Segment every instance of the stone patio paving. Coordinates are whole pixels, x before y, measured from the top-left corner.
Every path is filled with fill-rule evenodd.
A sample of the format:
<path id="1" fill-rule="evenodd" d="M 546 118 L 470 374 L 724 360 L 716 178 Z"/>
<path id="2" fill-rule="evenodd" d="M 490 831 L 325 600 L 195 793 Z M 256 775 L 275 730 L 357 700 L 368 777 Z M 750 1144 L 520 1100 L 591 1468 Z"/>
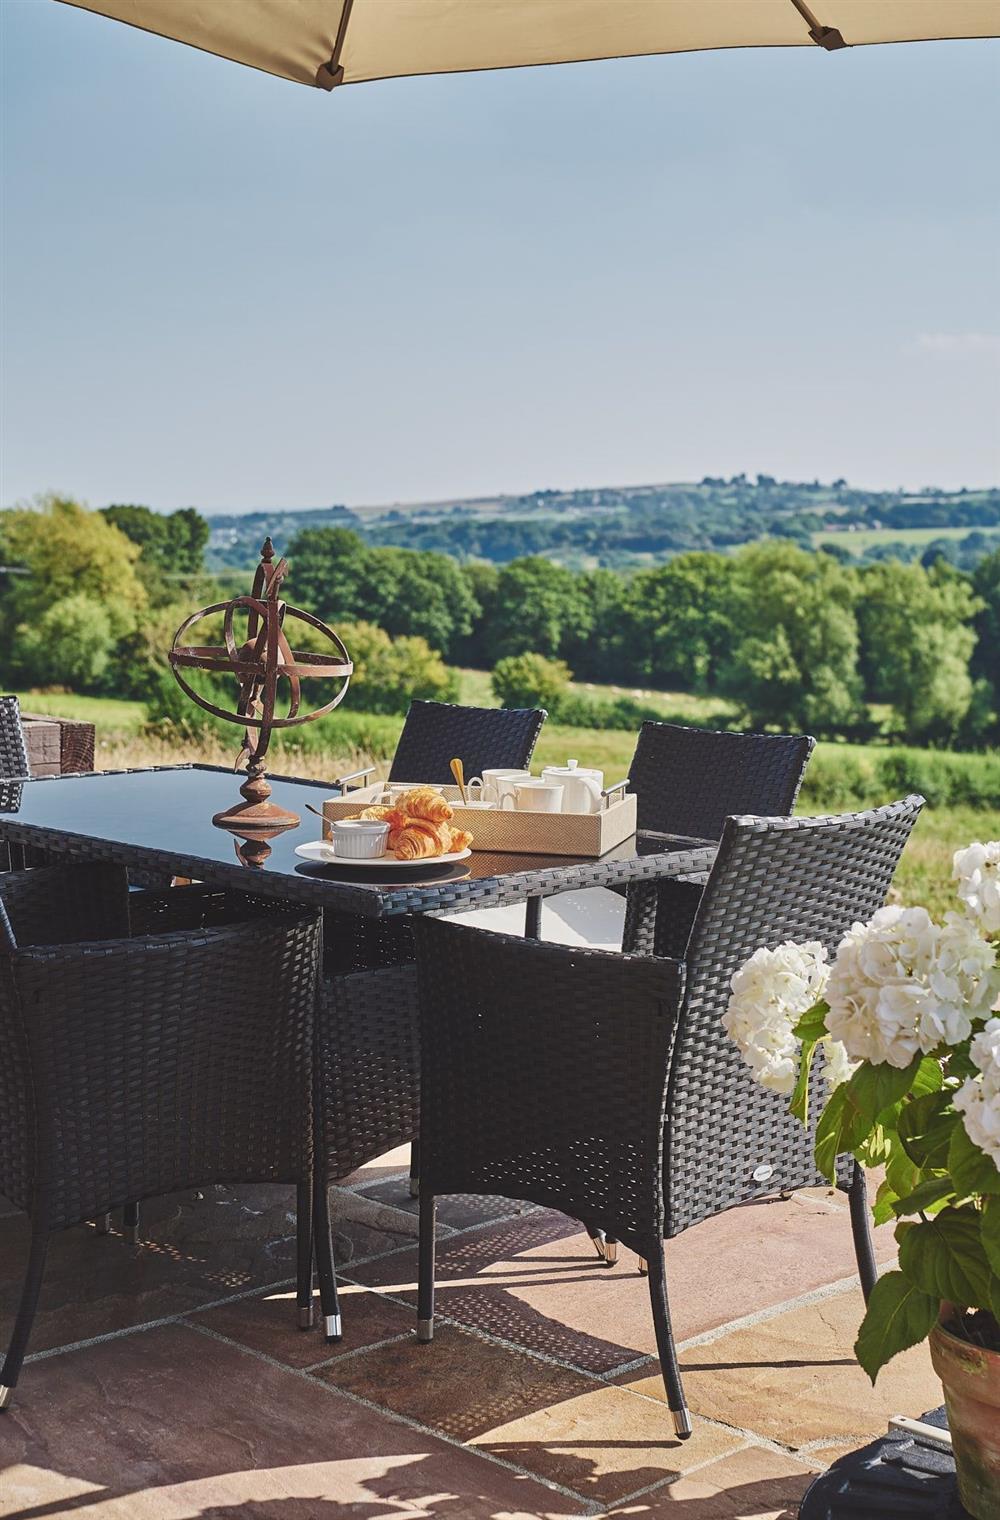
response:
<path id="1" fill-rule="evenodd" d="M 694 1434 L 686 1444 L 674 1440 L 657 1368 L 646 1284 L 626 1250 L 613 1270 L 601 1265 L 581 1229 L 562 1216 L 496 1199 L 448 1199 L 440 1205 L 438 1322 L 433 1345 L 414 1342 L 416 1206 L 408 1196 L 404 1151 L 358 1174 L 335 1198 L 346 1339 L 337 1348 L 295 1328 L 290 1193 L 283 1188 L 214 1189 L 147 1206 L 142 1245 L 79 1228 L 55 1239 L 29 1361 L 11 1407 L 0 1419 L 0 1515 L 6 1520 L 195 1520 L 425 1520 L 613 1515 L 638 1520 L 792 1520 L 810 1480 L 844 1451 L 884 1431 L 890 1413 L 917 1414 L 941 1401 L 924 1347 L 896 1359 L 873 1392 L 850 1353 L 861 1310 L 845 1202 L 822 1189 L 735 1210 L 667 1244 L 668 1277 Z M 0 1321 L 7 1334 L 28 1238 L 21 1215 L 0 1216 Z M 883 1261 L 893 1254 L 889 1236 L 878 1243 Z"/>

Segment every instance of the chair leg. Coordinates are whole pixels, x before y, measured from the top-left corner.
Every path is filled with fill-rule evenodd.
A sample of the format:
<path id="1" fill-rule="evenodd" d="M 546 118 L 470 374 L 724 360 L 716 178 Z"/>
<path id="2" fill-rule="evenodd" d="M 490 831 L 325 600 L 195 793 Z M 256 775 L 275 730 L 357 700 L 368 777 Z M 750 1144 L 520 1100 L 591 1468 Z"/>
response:
<path id="1" fill-rule="evenodd" d="M 419 1137 L 414 1137 L 411 1143 L 411 1154 L 409 1178 L 409 1193 L 412 1198 L 419 1198 L 419 1176 L 420 1160 Z"/>
<path id="2" fill-rule="evenodd" d="M 435 1274 L 435 1231 L 436 1199 L 432 1196 L 422 1192 L 420 1199 L 418 1259 L 417 1339 L 421 1342 L 430 1342 L 433 1338 Z"/>
<path id="3" fill-rule="evenodd" d="M 321 1167 L 317 1166 L 314 1175 L 314 1211 L 313 1224 L 315 1249 L 325 1340 L 329 1343 L 339 1342 L 342 1338 L 342 1324 L 337 1285 L 329 1206 L 329 1195 L 326 1178 Z"/>
<path id="4" fill-rule="evenodd" d="M 594 1225 L 581 1221 L 599 1258 L 603 1261 L 605 1260 L 605 1239 L 604 1232 Z"/>
<path id="5" fill-rule="evenodd" d="M 867 1304 L 878 1277 L 878 1270 L 875 1257 L 870 1210 L 868 1204 L 866 1179 L 863 1168 L 855 1161 L 850 1185 L 848 1192 L 852 1231 L 863 1295 Z"/>
<path id="6" fill-rule="evenodd" d="M 123 1233 L 126 1240 L 132 1244 L 138 1243 L 139 1237 L 140 1213 L 140 1205 L 137 1201 L 123 1206 Z"/>
<path id="7" fill-rule="evenodd" d="M 297 1237 L 297 1303 L 298 1325 L 301 1330 L 309 1330 L 313 1325 L 313 1185 L 311 1174 L 307 1179 L 298 1183 L 296 1203 Z"/>
<path id="8" fill-rule="evenodd" d="M 692 1432 L 690 1413 L 686 1407 L 670 1319 L 666 1285 L 665 1267 L 662 1243 L 654 1245 L 646 1258 L 650 1296 L 659 1358 L 669 1407 L 672 1414 L 676 1434 L 680 1440 L 687 1440 Z"/>
<path id="9" fill-rule="evenodd" d="M 611 1235 L 605 1234 L 604 1239 L 604 1251 L 603 1251 L 605 1263 L 608 1267 L 612 1267 L 617 1263 L 618 1238 Z"/>
<path id="10" fill-rule="evenodd" d="M 111 1229 L 111 1216 L 110 1212 L 105 1212 L 96 1216 L 94 1220 L 95 1231 L 97 1235 L 105 1236 L 109 1234 Z"/>
<path id="11" fill-rule="evenodd" d="M 7 1407 L 20 1373 L 35 1316 L 44 1273 L 49 1236 L 48 1232 L 35 1230 L 32 1234 L 28 1264 L 19 1307 L 12 1335 L 0 1375 L 0 1411 Z"/>

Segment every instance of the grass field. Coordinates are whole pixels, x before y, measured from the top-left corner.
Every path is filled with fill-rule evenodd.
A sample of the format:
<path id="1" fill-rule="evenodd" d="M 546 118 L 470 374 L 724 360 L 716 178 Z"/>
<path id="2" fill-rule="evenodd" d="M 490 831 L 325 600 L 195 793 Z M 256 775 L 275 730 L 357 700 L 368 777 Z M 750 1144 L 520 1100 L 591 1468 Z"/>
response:
<path id="1" fill-rule="evenodd" d="M 23 693 L 20 699 L 23 710 L 94 721 L 97 729 L 97 769 L 114 769 L 191 761 L 232 766 L 238 747 L 238 736 L 190 740 L 154 737 L 143 732 L 144 710 L 140 703 L 68 695 Z M 374 716 L 341 710 L 321 723 L 288 736 L 276 736 L 272 748 L 273 771 L 331 780 L 373 760 L 385 771 L 403 721 L 395 717 Z M 899 897 L 941 913 L 954 905 L 950 884 L 950 863 L 954 850 L 974 840 L 998 836 L 997 806 L 963 804 L 926 808 L 905 854 L 895 885 Z M 886 800 L 890 794 L 879 782 L 875 768 L 888 752 L 880 747 L 820 743 L 809 766 L 798 811 L 802 813 L 848 810 Z M 535 751 L 535 765 L 562 764 L 569 756 L 602 769 L 609 784 L 627 775 L 636 737 L 627 731 L 572 728 L 546 723 Z M 643 693 L 641 697 L 681 721 L 705 721 L 706 711 L 715 719 L 720 704 L 684 694 Z M 483 705 L 491 701 L 487 674 L 466 670 L 462 674 L 462 700 Z M 611 696 L 616 688 L 595 688 L 595 694 Z M 977 762 L 988 757 L 967 757 Z"/>
<path id="2" fill-rule="evenodd" d="M 963 539 L 973 532 L 982 531 L 989 534 L 995 531 L 988 528 L 980 530 L 968 526 L 952 527 L 897 529 L 893 528 L 834 532 L 822 531 L 812 534 L 813 546 L 817 548 L 824 544 L 836 544 L 859 556 L 870 548 L 891 542 L 922 546 L 939 539 Z M 996 536 L 1000 543 L 1000 533 Z"/>

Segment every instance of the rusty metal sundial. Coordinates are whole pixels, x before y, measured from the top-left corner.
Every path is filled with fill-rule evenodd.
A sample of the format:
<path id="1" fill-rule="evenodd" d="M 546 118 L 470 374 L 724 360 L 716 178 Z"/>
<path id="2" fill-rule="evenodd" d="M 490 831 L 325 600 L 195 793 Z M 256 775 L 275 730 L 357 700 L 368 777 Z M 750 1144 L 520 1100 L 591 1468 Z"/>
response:
<path id="1" fill-rule="evenodd" d="M 265 540 L 249 596 L 240 596 L 204 608 L 187 618 L 175 634 L 168 658 L 178 684 L 195 703 L 218 718 L 244 725 L 244 742 L 235 766 L 246 760 L 247 778 L 239 790 L 245 801 L 214 816 L 214 824 L 259 842 L 299 822 L 298 816 L 269 801 L 271 789 L 266 779 L 264 762 L 273 731 L 312 722 L 333 710 L 344 698 L 354 666 L 340 637 L 317 617 L 283 602 L 279 593 L 289 567 L 284 557 L 274 562 L 274 549 L 270 537 Z M 233 674 L 239 686 L 234 712 L 214 705 L 191 686 L 182 673 L 185 668 Z M 331 653 L 293 652 L 286 631 L 287 621 L 295 619 L 319 631 L 331 644 Z M 302 681 L 309 678 L 342 679 L 342 684 L 331 700 L 313 711 L 300 712 Z M 182 640 L 199 620 L 223 613 L 223 645 L 189 645 Z M 287 709 L 284 716 L 275 716 L 282 682 L 287 682 Z M 234 619 L 245 608 L 246 626 L 242 642 L 238 642 Z"/>

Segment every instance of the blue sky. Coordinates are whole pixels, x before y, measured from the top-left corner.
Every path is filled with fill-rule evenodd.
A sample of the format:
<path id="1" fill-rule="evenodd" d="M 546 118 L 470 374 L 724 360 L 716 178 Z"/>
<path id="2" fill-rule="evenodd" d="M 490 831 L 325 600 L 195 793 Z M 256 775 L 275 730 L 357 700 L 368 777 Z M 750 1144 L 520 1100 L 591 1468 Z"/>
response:
<path id="1" fill-rule="evenodd" d="M 1000 42 L 955 42 L 827 52 L 808 49 L 702 54 L 308 90 L 47 0 L 3 0 L 3 456 L 0 503 L 54 488 L 101 505 L 113 500 L 217 510 L 371 503 L 760 471 L 880 487 L 995 483 L 1000 475 Z"/>

